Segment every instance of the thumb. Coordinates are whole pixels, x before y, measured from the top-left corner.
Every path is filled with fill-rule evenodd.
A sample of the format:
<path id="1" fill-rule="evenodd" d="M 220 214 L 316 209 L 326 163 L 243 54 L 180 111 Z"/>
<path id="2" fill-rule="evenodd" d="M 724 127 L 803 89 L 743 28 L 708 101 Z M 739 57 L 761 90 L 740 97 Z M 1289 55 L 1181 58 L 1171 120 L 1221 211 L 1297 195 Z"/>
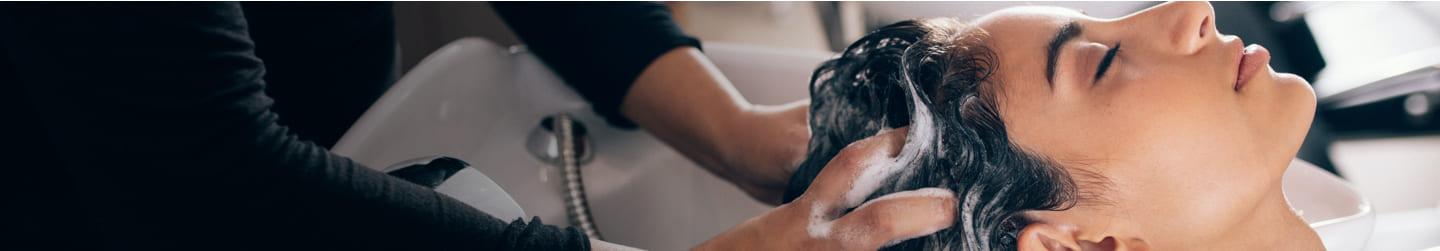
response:
<path id="1" fill-rule="evenodd" d="M 908 128 L 900 128 L 854 142 L 837 153 L 817 175 L 815 179 L 802 197 L 808 197 L 814 201 L 821 202 L 836 208 L 848 208 L 860 203 L 862 198 L 846 198 L 848 194 L 863 194 L 867 195 L 873 191 L 873 187 L 856 183 L 863 182 L 877 182 L 881 180 L 866 176 L 881 175 L 883 167 L 877 166 L 879 160 L 887 160 L 897 155 L 904 143 Z M 857 189 L 872 189 L 869 191 L 851 191 Z"/>

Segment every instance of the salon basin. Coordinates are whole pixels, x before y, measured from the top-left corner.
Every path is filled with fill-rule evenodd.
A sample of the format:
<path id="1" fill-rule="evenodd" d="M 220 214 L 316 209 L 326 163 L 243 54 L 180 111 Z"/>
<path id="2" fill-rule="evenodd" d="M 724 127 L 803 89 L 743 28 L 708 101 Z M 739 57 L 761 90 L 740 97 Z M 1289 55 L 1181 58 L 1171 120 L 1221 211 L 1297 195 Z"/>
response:
<path id="1" fill-rule="evenodd" d="M 566 112 L 586 129 L 593 156 L 581 167 L 592 213 L 599 231 L 607 241 L 653 250 L 684 250 L 770 208 L 753 200 L 737 188 L 702 169 L 643 131 L 618 129 L 607 124 L 584 101 L 532 55 L 519 48 L 506 48 L 478 38 L 459 39 L 429 55 L 382 96 L 337 144 L 333 151 L 371 167 L 383 167 L 419 156 L 443 155 L 463 159 L 509 194 L 528 217 L 537 216 L 547 224 L 568 225 L 563 200 L 563 180 L 560 169 L 536 157 L 527 147 L 527 136 L 539 126 L 543 117 Z M 758 49 L 709 43 L 704 48 L 721 67 L 752 102 L 778 104 L 807 96 L 806 83 L 813 66 L 830 54 L 822 52 L 803 53 Z M 481 208 L 496 206 L 474 200 L 461 200 Z M 477 198 L 482 196 L 449 194 L 453 197 Z"/>
<path id="2" fill-rule="evenodd" d="M 487 179 L 449 180 L 445 186 L 463 187 L 440 191 L 479 208 L 501 208 L 503 218 L 538 217 L 548 224 L 568 225 L 560 169 L 527 150 L 527 137 L 548 116 L 565 112 L 585 128 L 593 156 L 581 166 L 591 212 L 599 231 L 607 241 L 652 250 L 684 250 L 770 208 L 753 200 L 737 188 L 702 169 L 643 131 L 618 129 L 609 125 L 535 57 L 518 47 L 506 48 L 478 38 L 459 39 L 429 55 L 390 89 L 342 138 L 333 151 L 372 167 L 383 167 L 419 156 L 445 155 L 469 162 L 475 174 Z M 1287 172 L 1284 184 L 1289 201 L 1320 234 L 1329 250 L 1362 250 L 1374 219 L 1366 201 L 1339 179 L 1312 166 L 1300 163 Z M 778 104 L 808 97 L 807 84 L 813 68 L 833 53 L 816 51 L 808 52 L 708 43 L 704 50 L 749 101 L 762 104 Z M 483 183 L 491 180 L 498 188 L 484 184 L 466 185 L 453 183 Z"/>
<path id="3" fill-rule="evenodd" d="M 1375 214 L 1369 202 L 1347 183 L 1338 177 L 1313 165 L 1296 159 L 1286 171 L 1282 186 L 1286 197 L 1295 211 L 1319 234 L 1328 250 L 1364 250 L 1374 228 Z"/>

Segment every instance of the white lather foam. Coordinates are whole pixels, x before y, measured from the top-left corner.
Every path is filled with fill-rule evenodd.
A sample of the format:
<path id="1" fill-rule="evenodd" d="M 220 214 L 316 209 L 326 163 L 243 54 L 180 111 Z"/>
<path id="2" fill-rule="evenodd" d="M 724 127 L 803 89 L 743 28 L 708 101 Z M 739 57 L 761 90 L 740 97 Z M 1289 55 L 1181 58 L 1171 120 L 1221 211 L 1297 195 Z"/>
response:
<path id="1" fill-rule="evenodd" d="M 932 147 L 937 132 L 935 128 L 933 116 L 914 87 L 907 84 L 903 86 L 910 96 L 912 109 L 910 129 L 907 135 L 906 142 L 896 157 L 878 159 L 876 163 L 867 163 L 867 166 L 853 182 L 850 190 L 845 193 L 841 206 L 846 209 L 858 206 L 871 194 L 875 192 L 887 179 L 896 174 L 909 169 L 909 164 L 915 162 L 923 151 Z M 812 238 L 826 238 L 830 236 L 832 223 L 838 215 L 832 215 L 831 210 L 832 206 L 825 203 L 816 203 L 811 210 L 810 221 L 807 231 Z M 888 132 L 894 128 L 885 128 L 876 133 L 878 135 Z"/>

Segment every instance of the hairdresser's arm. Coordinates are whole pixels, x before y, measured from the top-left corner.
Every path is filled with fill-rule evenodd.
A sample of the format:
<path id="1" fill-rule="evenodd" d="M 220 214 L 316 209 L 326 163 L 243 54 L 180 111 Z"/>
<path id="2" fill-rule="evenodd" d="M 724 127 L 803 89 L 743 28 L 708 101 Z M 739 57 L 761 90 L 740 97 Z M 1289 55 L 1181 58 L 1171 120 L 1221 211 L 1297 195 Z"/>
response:
<path id="1" fill-rule="evenodd" d="M 595 111 L 618 126 L 638 125 L 711 172 L 735 184 L 758 200 L 778 205 L 793 170 L 803 158 L 809 135 L 806 119 L 809 103 L 799 102 L 777 106 L 752 105 L 742 97 L 699 49 L 699 41 L 684 34 L 674 23 L 664 5 L 656 3 L 546 3 L 498 2 L 492 4 L 509 25 L 534 52 L 595 107 Z"/>
<path id="2" fill-rule="evenodd" d="M 864 176 L 871 163 L 884 163 L 897 154 L 904 142 L 906 129 L 892 131 L 851 144 L 830 161 L 803 195 L 793 201 L 747 221 L 701 244 L 695 250 L 876 250 L 886 244 L 926 235 L 949 227 L 954 219 L 957 202 L 952 192 L 938 188 L 928 188 L 889 194 L 862 204 L 846 198 L 857 198 L 848 194 L 871 194 L 874 188 L 853 187 L 857 180 L 871 177 Z"/>
<path id="3" fill-rule="evenodd" d="M 793 169 L 802 160 L 809 136 L 806 120 L 808 102 L 799 102 L 778 106 L 754 105 L 745 100 L 703 54 L 694 48 L 682 47 L 670 51 L 655 60 L 639 77 L 627 96 L 620 111 L 629 118 L 691 159 L 699 163 L 710 171 L 734 183 L 758 200 L 777 205 Z"/>

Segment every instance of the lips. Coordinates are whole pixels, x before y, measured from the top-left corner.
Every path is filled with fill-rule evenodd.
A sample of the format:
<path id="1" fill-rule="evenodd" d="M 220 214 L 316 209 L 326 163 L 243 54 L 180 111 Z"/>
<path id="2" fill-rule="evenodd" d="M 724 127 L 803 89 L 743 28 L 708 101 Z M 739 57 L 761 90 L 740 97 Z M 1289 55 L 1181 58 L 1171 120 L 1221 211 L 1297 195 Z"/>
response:
<path id="1" fill-rule="evenodd" d="M 1270 58 L 1270 53 L 1266 48 L 1257 44 L 1252 44 L 1245 47 L 1241 52 L 1241 57 L 1239 61 L 1237 74 L 1234 89 L 1237 91 L 1241 90 L 1245 85 L 1248 82 L 1260 71 L 1263 66 L 1268 65 Z"/>

